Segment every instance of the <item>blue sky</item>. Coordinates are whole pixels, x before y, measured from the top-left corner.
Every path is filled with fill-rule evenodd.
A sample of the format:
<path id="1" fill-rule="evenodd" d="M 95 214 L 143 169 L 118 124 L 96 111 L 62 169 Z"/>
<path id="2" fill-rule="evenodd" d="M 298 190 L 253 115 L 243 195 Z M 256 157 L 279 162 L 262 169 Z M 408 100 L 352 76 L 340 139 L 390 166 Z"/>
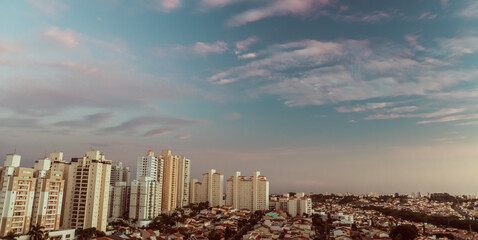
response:
<path id="1" fill-rule="evenodd" d="M 157 152 L 167 148 L 192 159 L 192 176 L 198 177 L 209 168 L 215 168 L 227 177 L 237 170 L 248 176 L 257 169 L 270 179 L 272 192 L 299 191 L 326 192 L 429 192 L 476 193 L 478 155 L 478 2 L 434 0 L 408 1 L 373 0 L 356 1 L 332 0 L 284 0 L 254 1 L 242 0 L 68 1 L 47 0 L 43 1 L 0 1 L 0 134 L 0 154 L 4 155 L 13 151 L 15 144 L 27 167 L 50 151 L 64 151 L 67 158 L 81 156 L 89 148 L 99 149 L 110 159 L 123 162 L 134 170 L 137 157 L 151 149 Z"/>

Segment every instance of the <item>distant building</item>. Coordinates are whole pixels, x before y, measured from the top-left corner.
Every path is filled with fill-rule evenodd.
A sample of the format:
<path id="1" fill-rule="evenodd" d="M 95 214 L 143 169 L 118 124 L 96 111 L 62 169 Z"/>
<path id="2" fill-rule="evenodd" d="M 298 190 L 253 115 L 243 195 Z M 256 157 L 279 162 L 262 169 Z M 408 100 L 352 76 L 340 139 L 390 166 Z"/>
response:
<path id="1" fill-rule="evenodd" d="M 215 169 L 210 169 L 209 172 L 202 175 L 202 183 L 197 181 L 196 179 L 193 179 L 191 183 L 191 189 L 192 189 L 191 193 L 192 197 L 191 196 L 192 203 L 209 202 L 210 207 L 223 206 L 224 184 L 224 174 L 217 173 Z"/>
<path id="2" fill-rule="evenodd" d="M 263 210 L 269 210 L 269 180 L 267 180 L 265 176 L 260 176 L 260 171 L 255 171 L 253 176 L 248 179 L 239 172 L 235 172 L 234 175 L 229 178 L 226 183 L 226 205 L 231 206 L 236 209 L 248 209 L 252 211 Z"/>
<path id="3" fill-rule="evenodd" d="M 119 218 L 125 216 L 129 210 L 129 201 L 130 179 L 130 171 L 129 167 L 123 166 L 122 162 L 113 163 L 111 170 L 110 185 L 110 191 L 108 211 L 108 218 Z"/>
<path id="4" fill-rule="evenodd" d="M 282 196 L 271 200 L 269 204 L 269 208 L 277 211 L 280 210 L 288 213 L 292 218 L 298 215 L 303 216 L 307 214 L 308 215 L 312 214 L 312 198 L 308 197 L 303 193 L 298 193 L 293 197 Z"/>

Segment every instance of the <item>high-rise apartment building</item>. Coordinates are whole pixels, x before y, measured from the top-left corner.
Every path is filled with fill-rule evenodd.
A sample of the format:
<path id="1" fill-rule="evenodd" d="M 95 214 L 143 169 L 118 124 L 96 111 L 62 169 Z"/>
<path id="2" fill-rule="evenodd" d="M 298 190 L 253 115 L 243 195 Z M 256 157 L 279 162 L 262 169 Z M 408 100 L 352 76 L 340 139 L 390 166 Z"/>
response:
<path id="1" fill-rule="evenodd" d="M 146 156 L 142 157 L 139 157 L 137 161 L 137 171 L 136 178 L 139 179 L 142 177 L 149 177 L 153 179 L 155 179 L 159 177 L 158 173 L 163 171 L 163 167 L 161 163 L 158 158 L 154 156 L 154 152 L 150 151 L 148 151 Z"/>
<path id="2" fill-rule="evenodd" d="M 52 231 L 60 229 L 61 214 L 65 184 L 62 171 L 51 171 L 51 159 L 46 158 L 35 161 L 34 174 L 37 181 L 32 215 L 32 221 L 31 225 L 39 225 L 43 226 L 45 231 Z"/>
<path id="3" fill-rule="evenodd" d="M 261 176 L 259 171 L 255 171 L 253 176 L 248 179 L 239 172 L 235 172 L 233 176 L 228 179 L 226 185 L 226 205 L 231 206 L 236 209 L 248 209 L 252 211 L 263 210 L 269 210 L 269 180 L 267 180 L 265 176 Z"/>
<path id="4" fill-rule="evenodd" d="M 123 166 L 122 162 L 117 162 L 112 165 L 111 171 L 110 184 L 110 192 L 108 208 L 108 218 L 118 218 L 126 216 L 129 210 L 129 200 L 130 192 L 129 194 L 130 186 L 130 171 L 129 167 Z"/>
<path id="5" fill-rule="evenodd" d="M 105 156 L 96 150 L 91 150 L 86 153 L 84 157 L 78 158 L 73 158 L 69 167 L 68 182 L 66 194 L 65 209 L 63 221 L 63 228 L 72 228 L 77 229 L 82 228 L 84 229 L 94 227 L 99 230 L 106 232 L 109 197 L 110 181 L 111 167 L 112 161 L 105 159 Z"/>
<path id="6" fill-rule="evenodd" d="M 125 182 L 116 182 L 115 185 L 110 185 L 110 201 L 108 217 L 111 218 L 124 218 L 129 216 L 130 200 L 130 194 L 131 186 Z"/>
<path id="7" fill-rule="evenodd" d="M 191 184 L 192 192 L 191 191 L 192 198 L 191 196 L 192 203 L 209 202 L 209 206 L 213 207 L 218 206 L 223 206 L 224 184 L 224 174 L 217 173 L 215 169 L 210 169 L 209 172 L 202 175 L 202 182 L 199 182 L 195 179 L 193 179 Z"/>
<path id="8" fill-rule="evenodd" d="M 155 179 L 148 177 L 140 177 L 142 178 L 133 181 L 131 185 L 131 194 L 130 201 L 129 218 L 134 219 L 141 221 L 145 221 L 153 219 L 161 213 L 161 187 L 160 182 Z"/>
<path id="9" fill-rule="evenodd" d="M 126 182 L 128 186 L 129 185 L 131 181 L 130 178 L 130 171 L 129 167 L 125 167 L 122 162 L 117 162 L 112 165 L 111 170 L 110 185 L 114 186 L 116 182 Z"/>
<path id="10" fill-rule="evenodd" d="M 162 158 L 158 158 L 154 156 L 154 152 L 149 151 L 145 157 L 139 157 L 137 165 L 137 179 L 131 183 L 131 190 L 129 210 L 129 216 L 130 218 L 142 221 L 152 219 L 161 213 L 163 184 L 163 168 L 164 162 Z"/>
<path id="11" fill-rule="evenodd" d="M 66 162 L 63 158 L 63 152 L 51 152 L 49 156 L 49 158 L 51 161 L 51 171 L 59 171 L 63 173 L 62 176 L 63 181 L 64 179 L 64 185 L 62 197 L 61 213 L 65 213 L 66 197 L 66 190 L 69 182 L 68 181 L 69 167 L 71 164 L 70 162 Z M 64 221 L 64 214 L 60 214 L 60 228 L 64 229 L 63 225 Z"/>
<path id="12" fill-rule="evenodd" d="M 189 159 L 188 159 L 183 156 L 179 156 L 178 161 L 178 168 L 177 199 L 177 207 L 181 208 L 187 206 L 189 203 L 189 195 L 190 189 L 189 191 L 190 181 L 190 167 L 191 163 Z"/>
<path id="13" fill-rule="evenodd" d="M 171 150 L 163 150 L 161 154 L 158 158 L 164 161 L 163 179 L 162 200 L 162 205 L 161 207 L 163 212 L 168 212 L 177 209 L 177 202 L 178 180 L 178 157 L 171 154 Z"/>
<path id="14" fill-rule="evenodd" d="M 17 234 L 25 234 L 29 231 L 31 224 L 34 199 L 36 187 L 36 180 L 33 169 L 20 167 L 21 156 L 17 154 L 7 154 L 4 166 L 0 168 L 0 217 L 0 235 L 5 236 L 10 231 L 11 231 Z"/>

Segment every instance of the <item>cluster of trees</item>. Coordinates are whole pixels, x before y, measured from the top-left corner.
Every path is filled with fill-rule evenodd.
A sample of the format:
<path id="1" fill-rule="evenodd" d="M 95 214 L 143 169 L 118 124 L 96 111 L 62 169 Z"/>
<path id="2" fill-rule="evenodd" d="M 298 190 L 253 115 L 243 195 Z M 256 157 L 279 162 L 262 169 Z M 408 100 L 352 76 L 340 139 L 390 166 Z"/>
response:
<path id="1" fill-rule="evenodd" d="M 452 227 L 465 230 L 469 230 L 470 226 L 473 231 L 478 231 L 478 220 L 461 220 L 457 217 L 453 216 L 446 217 L 440 216 L 433 216 L 422 213 L 413 212 L 408 210 L 399 210 L 374 206 L 361 207 L 366 210 L 374 210 L 380 212 L 385 215 L 391 216 L 395 218 L 399 218 L 415 222 L 424 222 L 432 224 L 437 226 L 448 227 Z"/>
<path id="2" fill-rule="evenodd" d="M 201 202 L 203 203 L 191 204 L 187 207 L 192 210 L 189 215 L 186 215 L 184 209 L 180 209 L 174 212 L 170 215 L 166 214 L 162 214 L 156 217 L 147 227 L 155 230 L 159 230 L 160 232 L 171 233 L 175 232 L 174 228 L 177 222 L 184 222 L 188 218 L 196 216 L 201 210 L 208 209 L 209 202 Z M 187 236 L 190 234 L 180 231 L 181 234 Z"/>
<path id="3" fill-rule="evenodd" d="M 76 231 L 76 235 L 78 240 L 88 240 L 106 236 L 106 235 L 103 231 L 97 230 L 97 229 L 93 227 L 94 228 L 78 229 Z"/>
<path id="4" fill-rule="evenodd" d="M 48 232 L 44 231 L 44 227 L 40 225 L 34 225 L 36 226 L 32 226 L 27 234 L 30 238 L 32 240 L 45 240 L 49 238 L 49 236 Z M 9 240 L 16 240 L 20 235 L 13 233 L 15 232 L 9 231 L 5 237 L 2 239 Z"/>
<path id="5" fill-rule="evenodd" d="M 412 240 L 418 237 L 419 235 L 419 231 L 414 225 L 404 224 L 405 225 L 400 225 L 396 227 L 393 228 L 390 233 L 390 237 L 395 240 Z"/>

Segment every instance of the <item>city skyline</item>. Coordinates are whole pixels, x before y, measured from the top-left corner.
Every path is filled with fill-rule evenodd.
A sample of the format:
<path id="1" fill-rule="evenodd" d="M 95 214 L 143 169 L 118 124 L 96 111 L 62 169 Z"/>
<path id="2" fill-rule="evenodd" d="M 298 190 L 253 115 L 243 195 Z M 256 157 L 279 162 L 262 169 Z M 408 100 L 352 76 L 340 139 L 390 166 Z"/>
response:
<path id="1" fill-rule="evenodd" d="M 4 157 L 15 150 L 22 156 L 22 167 L 33 167 L 34 161 L 53 151 L 63 151 L 67 160 L 83 155 L 86 149 L 98 149 L 114 162 L 123 162 L 135 174 L 137 158 L 149 150 L 157 152 L 168 149 L 191 160 L 191 179 L 198 178 L 210 169 L 216 169 L 227 178 L 237 171 L 249 173 L 259 170 L 272 181 L 270 193 L 297 192 L 409 193 L 414 192 L 448 192 L 454 194 L 476 194 L 478 161 L 478 31 L 478 3 L 474 1 L 431 1 L 405 2 L 373 0 L 362 2 L 335 0 L 280 0 L 276 1 L 202 0 L 195 2 L 180 0 L 139 1 L 135 4 L 119 0 L 98 1 L 43 1 L 0 2 L 0 84 L 2 90 L 0 120 L 0 155 Z"/>

